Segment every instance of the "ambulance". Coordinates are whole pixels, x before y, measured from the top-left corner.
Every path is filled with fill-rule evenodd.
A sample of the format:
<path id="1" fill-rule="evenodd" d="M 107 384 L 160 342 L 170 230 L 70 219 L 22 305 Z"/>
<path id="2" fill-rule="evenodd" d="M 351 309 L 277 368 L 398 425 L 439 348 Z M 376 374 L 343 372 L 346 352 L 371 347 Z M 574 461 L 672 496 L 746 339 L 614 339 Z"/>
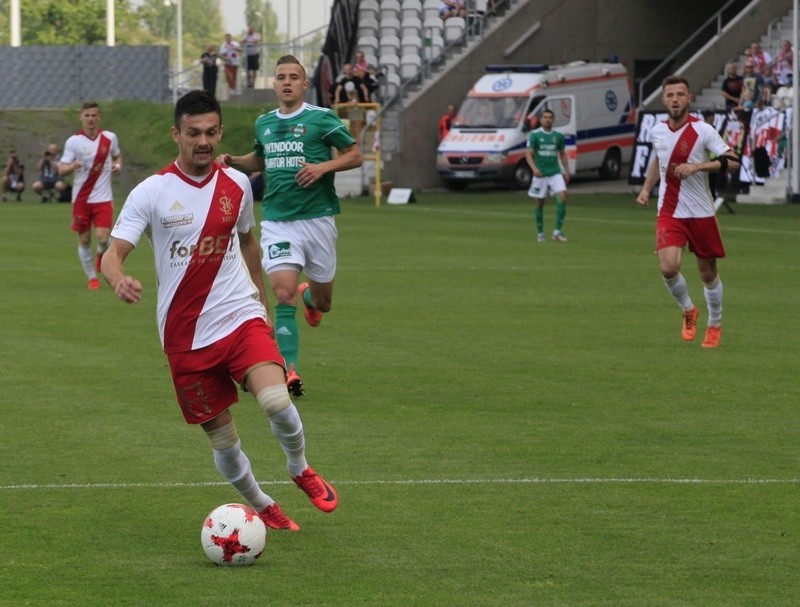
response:
<path id="1" fill-rule="evenodd" d="M 532 175 L 525 158 L 527 138 L 531 129 L 536 128 L 543 110 L 550 109 L 555 113 L 554 128 L 565 136 L 570 171 L 597 170 L 602 179 L 619 179 L 622 164 L 630 161 L 635 135 L 636 116 L 631 84 L 625 66 L 615 63 L 591 63 L 579 61 L 560 65 L 489 65 L 486 73 L 475 83 L 462 103 L 448 135 L 441 142 L 437 151 L 437 168 L 444 185 L 450 189 L 464 189 L 469 183 L 484 182 L 504 183 L 520 189 L 529 187 Z"/>

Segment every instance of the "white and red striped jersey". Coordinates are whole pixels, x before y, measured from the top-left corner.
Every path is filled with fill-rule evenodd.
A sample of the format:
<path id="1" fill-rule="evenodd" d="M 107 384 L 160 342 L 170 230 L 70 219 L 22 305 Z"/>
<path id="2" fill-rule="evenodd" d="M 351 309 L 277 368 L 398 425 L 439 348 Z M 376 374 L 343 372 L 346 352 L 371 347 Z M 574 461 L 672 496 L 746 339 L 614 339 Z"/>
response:
<path id="1" fill-rule="evenodd" d="M 676 176 L 673 169 L 679 164 L 704 162 L 709 160 L 709 153 L 719 156 L 731 150 L 714 127 L 693 116 L 689 116 L 688 121 L 678 129 L 673 131 L 666 120 L 654 126 L 651 132 L 651 138 L 655 154 L 651 158 L 651 162 L 659 161 L 660 179 L 658 205 L 658 215 L 678 218 L 707 217 L 716 215 L 708 183 L 708 172 L 699 171 L 682 180 Z"/>
<path id="2" fill-rule="evenodd" d="M 91 203 L 113 202 L 111 183 L 111 170 L 113 159 L 121 154 L 117 136 L 113 132 L 100 130 L 94 139 L 89 138 L 82 130 L 67 139 L 60 163 L 70 164 L 79 159 L 83 166 L 74 172 L 72 196 L 72 202 L 81 201 Z"/>
<path id="3" fill-rule="evenodd" d="M 143 234 L 147 235 L 153 247 L 158 285 L 157 317 L 160 337 L 166 353 L 194 350 L 207 346 L 228 335 L 247 320 L 267 316 L 240 252 L 239 232 L 247 233 L 255 226 L 252 190 L 247 176 L 241 172 L 214 164 L 211 173 L 199 180 L 186 175 L 174 163 L 132 189 L 112 231 L 112 236 L 136 245 Z"/>

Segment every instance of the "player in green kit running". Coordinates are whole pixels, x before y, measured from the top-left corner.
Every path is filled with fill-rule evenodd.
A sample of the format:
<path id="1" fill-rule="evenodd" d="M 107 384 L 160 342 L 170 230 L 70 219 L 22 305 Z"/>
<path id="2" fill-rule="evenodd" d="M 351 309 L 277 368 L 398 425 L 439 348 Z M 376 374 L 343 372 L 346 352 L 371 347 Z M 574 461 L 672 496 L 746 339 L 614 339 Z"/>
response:
<path id="1" fill-rule="evenodd" d="M 570 178 L 568 160 L 566 152 L 565 140 L 562 134 L 553 129 L 554 113 L 546 108 L 541 115 L 541 128 L 531 131 L 528 137 L 526 152 L 526 160 L 534 173 L 528 195 L 536 200 L 537 204 L 535 215 L 539 242 L 545 242 L 543 215 L 545 199 L 549 191 L 557 196 L 555 229 L 551 237 L 558 242 L 567 242 L 566 238 L 562 232 L 563 224 L 566 213 L 566 184 Z M 559 161 L 559 157 L 563 166 L 563 174 Z"/>
<path id="2" fill-rule="evenodd" d="M 216 162 L 250 173 L 263 171 L 266 179 L 261 228 L 262 264 L 276 298 L 274 326 L 275 336 L 287 367 L 287 387 L 293 396 L 301 396 L 305 390 L 298 371 L 299 338 L 296 316 L 299 295 L 306 320 L 311 327 L 319 326 L 323 314 L 331 310 L 336 261 L 336 228 L 334 218 L 341 210 L 334 186 L 334 173 L 359 167 L 363 160 L 359 147 L 341 119 L 332 110 L 304 103 L 304 97 L 309 85 L 304 68 L 294 56 L 286 55 L 277 60 L 274 85 L 279 103 L 279 108 L 257 118 L 255 124 L 255 143 L 253 151 L 241 156 L 221 154 Z M 299 274 L 305 272 L 307 282 L 300 283 Z M 340 151 L 337 157 L 332 157 L 331 147 Z"/>

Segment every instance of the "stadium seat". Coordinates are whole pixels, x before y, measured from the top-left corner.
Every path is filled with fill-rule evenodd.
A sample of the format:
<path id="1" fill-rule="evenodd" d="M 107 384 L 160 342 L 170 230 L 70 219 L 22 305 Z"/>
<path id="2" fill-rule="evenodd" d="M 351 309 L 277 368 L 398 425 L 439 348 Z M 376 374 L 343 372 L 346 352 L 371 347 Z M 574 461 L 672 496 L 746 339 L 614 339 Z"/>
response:
<path id="1" fill-rule="evenodd" d="M 385 55 L 399 55 L 401 45 L 400 40 L 397 36 L 387 35 L 380 38 L 379 54 L 382 58 Z"/>
<path id="2" fill-rule="evenodd" d="M 423 22 L 423 36 L 442 36 L 443 34 L 444 22 L 438 17 L 432 17 L 426 18 Z"/>
<path id="3" fill-rule="evenodd" d="M 364 36 L 373 36 L 378 37 L 380 29 L 379 23 L 376 19 L 369 17 L 366 18 L 359 18 L 359 21 L 357 31 L 359 37 Z"/>
<path id="4" fill-rule="evenodd" d="M 419 36 L 422 30 L 422 21 L 417 17 L 404 17 L 401 23 L 401 37 L 404 37 L 408 35 L 415 35 Z"/>
<path id="5" fill-rule="evenodd" d="M 429 61 L 430 61 L 440 56 L 443 51 L 445 44 L 444 39 L 438 34 L 427 39 L 428 43 L 424 43 L 425 51 L 424 57 Z"/>
<path id="6" fill-rule="evenodd" d="M 422 2 L 419 0 L 403 0 L 402 6 L 401 17 L 404 20 L 409 17 L 421 19 L 422 11 Z"/>
<path id="7" fill-rule="evenodd" d="M 387 74 L 390 73 L 398 74 L 400 67 L 400 56 L 395 52 L 389 52 L 385 53 L 382 53 L 379 59 L 379 65 Z"/>
<path id="8" fill-rule="evenodd" d="M 439 10 L 440 0 L 424 0 L 423 5 L 422 11 L 423 15 L 422 20 L 432 17 L 440 19 L 439 14 Z"/>
<path id="9" fill-rule="evenodd" d="M 403 80 L 415 77 L 421 70 L 422 60 L 418 54 L 412 55 L 403 55 L 400 60 L 400 75 Z"/>
<path id="10" fill-rule="evenodd" d="M 401 56 L 412 55 L 420 55 L 423 49 L 423 39 L 418 35 L 404 35 L 401 41 Z"/>
<path id="11" fill-rule="evenodd" d="M 382 87 L 384 99 L 397 95 L 399 91 L 401 80 L 399 74 L 392 72 L 387 72 L 383 80 Z"/>
<path id="12" fill-rule="evenodd" d="M 362 51 L 365 55 L 376 55 L 378 52 L 380 46 L 377 38 L 373 36 L 360 36 L 358 39 L 358 50 Z"/>
<path id="13" fill-rule="evenodd" d="M 381 22 L 386 18 L 390 18 L 399 19 L 401 15 L 401 6 L 399 0 L 382 0 L 380 3 Z"/>
<path id="14" fill-rule="evenodd" d="M 359 3 L 358 9 L 359 23 L 362 18 L 372 18 L 378 21 L 380 13 L 380 6 L 378 0 L 362 0 Z"/>
<path id="15" fill-rule="evenodd" d="M 447 43 L 452 42 L 457 40 L 464 34 L 466 25 L 465 19 L 458 17 L 451 17 L 444 22 L 444 38 Z"/>
<path id="16" fill-rule="evenodd" d="M 399 37 L 401 29 L 401 22 L 396 18 L 382 18 L 380 22 L 380 37 L 389 36 L 394 36 Z"/>

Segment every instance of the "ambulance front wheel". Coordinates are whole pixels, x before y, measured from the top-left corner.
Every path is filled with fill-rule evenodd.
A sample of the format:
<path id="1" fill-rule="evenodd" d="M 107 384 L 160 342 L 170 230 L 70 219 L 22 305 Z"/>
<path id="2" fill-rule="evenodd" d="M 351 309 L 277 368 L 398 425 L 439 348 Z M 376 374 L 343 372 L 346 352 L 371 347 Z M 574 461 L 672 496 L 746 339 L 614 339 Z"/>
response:
<path id="1" fill-rule="evenodd" d="M 532 180 L 532 172 L 527 162 L 523 161 L 518 164 L 515 168 L 512 177 L 512 184 L 514 188 L 520 190 L 529 188 Z"/>
<path id="2" fill-rule="evenodd" d="M 606 180 L 614 180 L 619 179 L 621 172 L 621 155 L 619 149 L 615 148 L 607 150 L 599 171 L 600 178 Z"/>

